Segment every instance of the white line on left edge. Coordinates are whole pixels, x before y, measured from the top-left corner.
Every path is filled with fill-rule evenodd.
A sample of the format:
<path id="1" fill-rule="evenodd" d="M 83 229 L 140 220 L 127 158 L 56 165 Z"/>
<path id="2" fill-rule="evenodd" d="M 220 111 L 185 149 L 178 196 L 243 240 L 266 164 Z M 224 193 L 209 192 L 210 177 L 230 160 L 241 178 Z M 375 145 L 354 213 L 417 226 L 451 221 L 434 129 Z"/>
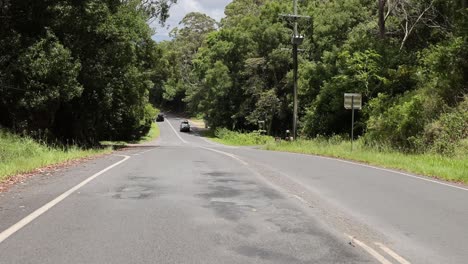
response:
<path id="1" fill-rule="evenodd" d="M 54 199 L 41 207 L 22 219 L 18 222 L 7 229 L 0 233 L 0 244 L 12 235 L 27 225 L 56 205 L 62 201 L 76 191 L 94 179 L 113 168 L 121 164 L 130 158 L 130 156 L 122 155 L 115 155 L 117 156 L 124 157 L 124 159 L 120 161 L 115 163 L 108 167 L 91 176 Z"/>

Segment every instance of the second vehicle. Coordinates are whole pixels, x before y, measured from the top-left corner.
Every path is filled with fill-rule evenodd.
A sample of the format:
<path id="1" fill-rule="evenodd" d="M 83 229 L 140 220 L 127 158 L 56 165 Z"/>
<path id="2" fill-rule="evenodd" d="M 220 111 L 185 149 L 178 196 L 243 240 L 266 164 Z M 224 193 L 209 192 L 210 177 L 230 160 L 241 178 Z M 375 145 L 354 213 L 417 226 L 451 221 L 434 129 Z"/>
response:
<path id="1" fill-rule="evenodd" d="M 185 120 L 181 122 L 180 127 L 180 132 L 190 132 L 190 125 L 188 121 L 189 120 Z"/>

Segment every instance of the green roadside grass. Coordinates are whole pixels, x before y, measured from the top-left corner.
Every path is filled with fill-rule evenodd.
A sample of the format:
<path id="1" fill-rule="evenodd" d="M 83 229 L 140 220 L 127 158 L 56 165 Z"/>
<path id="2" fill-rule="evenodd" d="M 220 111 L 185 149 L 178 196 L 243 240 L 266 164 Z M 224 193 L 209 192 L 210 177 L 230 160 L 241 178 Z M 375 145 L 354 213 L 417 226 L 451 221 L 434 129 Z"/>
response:
<path id="1" fill-rule="evenodd" d="M 310 140 L 299 140 L 292 142 L 283 141 L 277 142 L 271 137 L 258 135 L 257 133 L 249 133 L 244 134 L 227 130 L 220 133 L 206 132 L 203 134 L 211 140 L 222 144 L 234 146 L 242 146 L 259 145 L 266 150 L 316 155 L 355 161 L 384 168 L 394 169 L 415 174 L 427 176 L 444 180 L 461 183 L 468 184 L 468 155 L 464 154 L 458 154 L 454 156 L 445 156 L 434 154 L 409 154 L 389 149 L 380 149 L 374 148 L 364 145 L 362 141 L 355 141 L 353 151 L 351 151 L 351 141 L 318 139 Z"/>
<path id="2" fill-rule="evenodd" d="M 76 146 L 64 147 L 56 147 L 45 145 L 27 137 L 22 137 L 6 132 L 0 131 L 0 182 L 14 175 L 31 172 L 38 168 L 50 166 L 78 159 L 92 157 L 100 154 L 104 154 L 112 152 L 112 147 L 119 146 L 125 146 L 128 144 L 137 144 L 147 142 L 155 139 L 159 137 L 160 131 L 157 124 L 153 123 L 148 134 L 139 140 L 131 142 L 113 141 L 107 141 L 101 142 L 102 148 L 87 149 L 83 149 Z"/>
<path id="3" fill-rule="evenodd" d="M 202 135 L 209 138 L 213 141 L 222 144 L 234 146 L 256 146 L 263 145 L 274 142 L 273 138 L 269 136 L 261 135 L 259 133 L 255 132 L 246 133 L 242 133 L 231 131 L 227 129 L 217 129 L 216 132 L 210 131 L 206 132 Z"/>
<path id="4" fill-rule="evenodd" d="M 160 130 L 158 124 L 153 122 L 151 126 L 151 128 L 147 135 L 143 137 L 143 138 L 136 142 L 139 143 L 143 143 L 151 141 L 159 137 L 160 135 Z"/>
<path id="5" fill-rule="evenodd" d="M 31 172 L 35 169 L 74 160 L 112 152 L 110 148 L 94 149 L 83 149 L 76 147 L 70 147 L 66 148 L 60 147 L 52 147 L 37 142 L 30 138 L 17 136 L 9 133 L 0 131 L 0 182 L 14 175 Z"/>
<path id="6" fill-rule="evenodd" d="M 350 141 L 344 141 L 333 143 L 320 140 L 300 140 L 293 142 L 288 142 L 270 143 L 264 146 L 265 150 L 283 151 L 297 153 L 309 154 L 332 157 L 343 159 L 356 161 L 385 168 L 394 169 L 421 175 L 433 177 L 445 180 L 468 184 L 468 156 L 464 155 L 450 157 L 433 154 L 408 154 L 392 150 L 379 150 L 364 146 L 360 141 L 354 143 L 353 151 L 350 150 Z"/>

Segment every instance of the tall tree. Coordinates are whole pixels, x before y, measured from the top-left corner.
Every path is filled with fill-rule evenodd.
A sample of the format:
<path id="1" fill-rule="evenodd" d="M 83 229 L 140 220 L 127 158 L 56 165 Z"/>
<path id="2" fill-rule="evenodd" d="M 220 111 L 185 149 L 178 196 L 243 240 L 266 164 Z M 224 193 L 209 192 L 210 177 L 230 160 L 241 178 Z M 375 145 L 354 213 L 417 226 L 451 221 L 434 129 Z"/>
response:
<path id="1" fill-rule="evenodd" d="M 146 22 L 151 18 L 162 19 L 167 18 L 167 6 L 175 1 L 168 0 L 146 1 L 129 0 L 125 1 L 106 1 L 88 0 L 82 1 L 64 0 L 37 1 L 29 0 L 5 1 L 0 1 L 0 90 L 2 94 L 0 101 L 0 124 L 18 132 L 25 132 L 58 139 L 93 144 L 102 139 L 118 138 L 127 139 L 139 136 L 150 126 L 151 112 L 147 106 L 148 98 L 148 90 L 152 85 L 151 80 L 152 70 L 158 59 L 154 42 L 151 38 L 152 31 Z"/>

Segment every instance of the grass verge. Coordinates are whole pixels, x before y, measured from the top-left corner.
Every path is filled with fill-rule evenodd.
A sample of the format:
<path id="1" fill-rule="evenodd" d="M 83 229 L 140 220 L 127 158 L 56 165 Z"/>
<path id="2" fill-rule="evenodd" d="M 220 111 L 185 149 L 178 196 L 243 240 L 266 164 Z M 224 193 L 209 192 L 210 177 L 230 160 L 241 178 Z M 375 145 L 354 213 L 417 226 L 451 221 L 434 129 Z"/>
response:
<path id="1" fill-rule="evenodd" d="M 261 135 L 257 132 L 243 133 L 236 132 L 224 128 L 218 129 L 214 132 L 207 132 L 203 135 L 218 143 L 234 146 L 250 146 L 263 145 L 274 142 L 273 138 L 269 136 Z"/>
<path id="2" fill-rule="evenodd" d="M 319 155 L 357 161 L 381 167 L 395 169 L 417 174 L 428 176 L 450 181 L 468 184 L 468 157 L 464 155 L 449 157 L 433 154 L 407 154 L 392 150 L 379 150 L 364 146 L 360 141 L 355 142 L 354 151 L 350 151 L 350 141 L 331 142 L 326 140 L 299 140 L 294 142 L 274 142 L 265 145 L 265 149 L 270 150 Z"/>
<path id="3" fill-rule="evenodd" d="M 468 184 L 468 157 L 465 152 L 451 157 L 428 153 L 424 154 L 409 154 L 389 149 L 379 149 L 366 146 L 359 140 L 355 142 L 353 151 L 349 150 L 351 146 L 349 141 L 338 140 L 333 138 L 329 140 L 325 139 L 301 140 L 290 142 L 285 141 L 277 142 L 271 137 L 259 135 L 258 133 L 242 133 L 230 131 L 226 129 L 220 129 L 215 132 L 209 131 L 204 132 L 203 136 L 221 144 L 237 146 L 262 145 L 264 149 L 268 150 L 289 152 L 325 156 L 356 161 L 385 168 L 394 169 L 450 181 Z"/>
<path id="4" fill-rule="evenodd" d="M 143 143 L 151 141 L 159 137 L 160 133 L 160 130 L 158 124 L 153 122 L 151 126 L 150 130 L 146 136 L 145 136 L 136 143 Z"/>
<path id="5" fill-rule="evenodd" d="M 32 172 L 34 169 L 61 163 L 76 159 L 90 157 L 99 154 L 107 153 L 111 151 L 110 149 L 83 149 L 76 147 L 63 148 L 55 147 L 51 147 L 37 142 L 30 138 L 17 136 L 12 134 L 0 131 L 0 182 L 11 176 L 18 174 Z"/>

